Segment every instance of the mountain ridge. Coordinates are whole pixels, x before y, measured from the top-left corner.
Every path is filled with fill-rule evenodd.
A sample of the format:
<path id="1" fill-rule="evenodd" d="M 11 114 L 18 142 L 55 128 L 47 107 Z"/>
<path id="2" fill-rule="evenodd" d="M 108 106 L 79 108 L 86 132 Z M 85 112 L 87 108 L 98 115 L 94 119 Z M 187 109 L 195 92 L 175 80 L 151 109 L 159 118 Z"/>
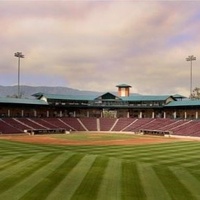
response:
<path id="1" fill-rule="evenodd" d="M 57 86 L 35 86 L 21 85 L 20 87 L 20 91 L 21 97 L 28 98 L 32 97 L 33 94 L 41 92 L 41 93 L 58 94 L 67 95 L 65 94 L 72 95 L 100 95 L 104 92 L 91 91 L 87 91 L 75 89 L 67 87 Z M 17 95 L 18 87 L 17 85 L 11 86 L 4 86 L 0 85 L 0 97 L 16 97 Z"/>
<path id="2" fill-rule="evenodd" d="M 109 92 L 117 96 L 118 96 L 118 92 L 116 91 L 106 91 L 102 92 L 94 91 L 83 90 L 75 89 L 67 87 L 61 86 L 35 86 L 21 85 L 20 88 L 20 98 L 33 98 L 33 96 L 31 95 L 38 93 L 54 94 L 67 95 L 86 95 L 99 96 L 105 93 Z M 18 90 L 18 86 L 17 85 L 11 86 L 4 86 L 0 85 L 0 97 L 17 97 Z M 129 95 L 140 95 L 142 94 L 136 93 L 132 93 Z"/>

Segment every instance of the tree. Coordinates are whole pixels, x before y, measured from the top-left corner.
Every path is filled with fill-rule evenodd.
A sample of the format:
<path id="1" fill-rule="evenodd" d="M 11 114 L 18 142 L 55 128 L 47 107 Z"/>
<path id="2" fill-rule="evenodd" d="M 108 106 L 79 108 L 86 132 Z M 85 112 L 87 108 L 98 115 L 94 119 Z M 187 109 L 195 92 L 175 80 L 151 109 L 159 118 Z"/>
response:
<path id="1" fill-rule="evenodd" d="M 190 96 L 191 99 L 200 99 L 200 88 L 196 87 L 193 91 L 191 95 Z"/>

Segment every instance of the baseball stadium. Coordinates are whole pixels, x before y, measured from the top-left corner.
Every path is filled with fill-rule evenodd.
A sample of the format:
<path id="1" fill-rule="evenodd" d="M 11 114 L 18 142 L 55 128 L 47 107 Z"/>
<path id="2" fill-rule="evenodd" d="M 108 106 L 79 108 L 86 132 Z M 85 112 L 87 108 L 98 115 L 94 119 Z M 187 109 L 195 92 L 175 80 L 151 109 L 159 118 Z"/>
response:
<path id="1" fill-rule="evenodd" d="M 1 97 L 0 102 L 0 191 L 0 199 L 9 200 L 46 200 L 63 200 L 67 199 L 94 200 L 166 200 L 200 200 L 200 194 L 199 186 L 200 182 L 200 141 L 200 100 L 192 100 L 178 94 L 172 95 L 139 95 L 131 94 L 131 86 L 126 84 L 118 84 L 117 89 L 117 95 L 107 92 L 98 96 L 90 95 L 69 95 L 49 94 L 40 92 L 33 94 L 30 99 Z"/>

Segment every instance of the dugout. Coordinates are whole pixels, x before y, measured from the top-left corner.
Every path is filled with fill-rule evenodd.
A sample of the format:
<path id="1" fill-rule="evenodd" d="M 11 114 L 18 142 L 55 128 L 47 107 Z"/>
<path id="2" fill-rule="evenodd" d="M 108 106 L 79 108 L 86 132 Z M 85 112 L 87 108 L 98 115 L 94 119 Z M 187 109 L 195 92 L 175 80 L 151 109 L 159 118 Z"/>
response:
<path id="1" fill-rule="evenodd" d="M 168 131 L 158 130 L 145 129 L 141 129 L 140 128 L 139 133 L 142 133 L 144 135 L 149 135 L 164 136 L 170 136 L 172 133 L 172 131 Z"/>

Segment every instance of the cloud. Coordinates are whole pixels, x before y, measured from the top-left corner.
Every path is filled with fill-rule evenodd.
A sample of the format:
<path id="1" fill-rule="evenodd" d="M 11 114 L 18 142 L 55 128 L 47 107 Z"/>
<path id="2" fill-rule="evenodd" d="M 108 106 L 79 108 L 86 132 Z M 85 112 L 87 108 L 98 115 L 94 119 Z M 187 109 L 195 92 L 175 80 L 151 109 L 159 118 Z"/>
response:
<path id="1" fill-rule="evenodd" d="M 2 78 L 0 84 L 5 85 L 12 85 L 17 82 L 14 76 L 17 66 L 17 59 L 13 56 L 16 51 L 22 51 L 25 56 L 21 64 L 23 76 L 22 80 L 23 84 L 38 85 L 58 85 L 77 88 L 83 90 L 113 91 L 116 90 L 115 85 L 122 83 L 126 83 L 132 85 L 132 92 L 137 92 L 149 94 L 156 94 L 181 93 L 188 94 L 190 64 L 184 60 L 189 55 L 194 54 L 197 58 L 194 64 L 194 87 L 200 85 L 198 81 L 200 73 L 198 66 L 198 57 L 200 37 L 198 33 L 200 27 L 199 18 L 200 2 L 160 1 L 57 1 L 7 1 L 2 1 L 0 8 L 0 27 L 1 35 L 0 42 L 1 44 L 0 49 L 2 58 L 0 61 L 0 72 L 2 77 L 10 77 L 8 78 Z"/>

